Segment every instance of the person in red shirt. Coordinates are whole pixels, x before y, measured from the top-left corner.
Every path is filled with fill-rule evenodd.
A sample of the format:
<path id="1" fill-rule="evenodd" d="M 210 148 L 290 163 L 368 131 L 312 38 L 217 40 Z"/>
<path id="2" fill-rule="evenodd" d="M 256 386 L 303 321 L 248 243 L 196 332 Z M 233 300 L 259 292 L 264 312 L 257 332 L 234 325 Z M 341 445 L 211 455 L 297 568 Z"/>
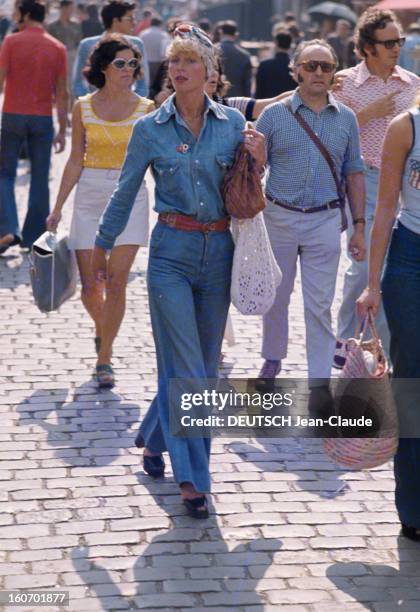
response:
<path id="1" fill-rule="evenodd" d="M 64 150 L 67 115 L 67 90 L 66 83 L 67 67 L 65 46 L 44 31 L 45 5 L 37 0 L 24 0 L 18 5 L 19 23 L 24 29 L 5 38 L 0 51 L 0 93 L 5 80 L 5 92 L 2 113 L 0 144 L 0 254 L 13 245 L 21 243 L 25 247 L 29 247 L 46 229 L 45 220 L 49 212 L 49 193 L 48 178 L 52 146 L 54 144 L 58 153 Z M 25 140 L 28 147 L 28 154 L 31 166 L 31 179 L 28 208 L 22 232 L 19 227 L 14 189 L 19 153 Z M 54 100 L 57 107 L 59 130 L 54 138 L 52 110 Z"/>
<path id="2" fill-rule="evenodd" d="M 146 29 L 150 27 L 152 18 L 153 17 L 153 13 L 151 9 L 145 8 L 142 13 L 142 18 L 137 24 L 133 33 L 138 37 L 140 33 Z"/>

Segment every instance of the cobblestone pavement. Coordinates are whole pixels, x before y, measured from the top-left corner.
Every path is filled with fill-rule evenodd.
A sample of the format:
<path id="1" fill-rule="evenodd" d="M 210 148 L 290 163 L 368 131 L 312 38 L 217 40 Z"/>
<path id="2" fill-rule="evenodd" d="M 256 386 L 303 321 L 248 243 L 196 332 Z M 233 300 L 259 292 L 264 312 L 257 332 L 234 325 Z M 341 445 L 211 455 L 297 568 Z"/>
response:
<path id="1" fill-rule="evenodd" d="M 340 471 L 323 455 L 320 440 L 216 439 L 212 453 L 213 513 L 206 522 L 192 522 L 185 515 L 170 473 L 163 482 L 151 482 L 140 467 L 140 452 L 132 445 L 137 426 L 155 391 L 155 361 L 145 286 L 146 251 L 140 253 L 130 277 L 126 318 L 115 346 L 114 364 L 119 383 L 112 392 L 98 393 L 91 378 L 94 361 L 93 330 L 77 295 L 58 311 L 44 316 L 33 306 L 28 279 L 28 258 L 15 247 L 0 259 L 1 348 L 0 370 L 2 426 L 0 434 L 0 589 L 62 588 L 70 592 L 69 610 L 210 610 L 310 612 L 372 610 L 379 612 L 420 609 L 420 547 L 398 537 L 399 526 L 393 503 L 394 484 L 391 464 L 368 472 Z M 226 349 L 225 371 L 240 376 L 255 375 L 259 368 L 260 320 L 232 313 L 238 344 Z M 304 323 L 298 284 L 291 305 L 291 347 L 285 367 L 287 374 L 305 375 Z M 28 176 L 24 167 L 19 170 L 19 201 L 25 206 Z M 54 196 L 65 156 L 55 156 L 51 187 Z M 71 207 L 67 205 L 66 224 Z"/>

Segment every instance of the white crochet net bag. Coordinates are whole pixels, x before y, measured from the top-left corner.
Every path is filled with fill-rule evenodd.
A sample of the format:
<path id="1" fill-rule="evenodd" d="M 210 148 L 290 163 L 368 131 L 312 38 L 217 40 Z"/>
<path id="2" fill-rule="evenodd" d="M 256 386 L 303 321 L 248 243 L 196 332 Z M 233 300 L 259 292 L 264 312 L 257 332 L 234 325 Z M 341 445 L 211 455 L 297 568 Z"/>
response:
<path id="1" fill-rule="evenodd" d="M 274 302 L 277 288 L 281 283 L 282 273 L 274 257 L 262 214 L 260 211 L 254 218 L 239 220 L 232 217 L 232 233 L 235 244 L 232 273 L 231 292 L 231 299 L 233 304 L 243 315 L 263 315 L 270 309 Z"/>

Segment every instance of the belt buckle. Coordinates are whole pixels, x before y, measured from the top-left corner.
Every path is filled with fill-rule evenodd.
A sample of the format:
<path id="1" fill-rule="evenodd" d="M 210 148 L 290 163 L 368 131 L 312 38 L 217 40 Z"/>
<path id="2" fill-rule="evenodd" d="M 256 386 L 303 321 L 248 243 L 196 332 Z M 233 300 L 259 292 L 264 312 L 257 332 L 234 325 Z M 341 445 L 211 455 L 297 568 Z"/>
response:
<path id="1" fill-rule="evenodd" d="M 301 211 L 304 213 L 308 213 L 306 212 L 310 209 L 306 208 L 302 208 Z"/>
<path id="2" fill-rule="evenodd" d="M 172 228 L 175 228 L 176 226 L 176 218 L 175 214 L 171 213 L 168 213 L 166 219 L 167 217 L 167 225 Z"/>
<path id="3" fill-rule="evenodd" d="M 207 223 L 203 224 L 204 228 L 203 231 L 204 233 L 208 233 L 211 231 L 215 231 L 215 222 L 209 222 L 211 223 Z"/>

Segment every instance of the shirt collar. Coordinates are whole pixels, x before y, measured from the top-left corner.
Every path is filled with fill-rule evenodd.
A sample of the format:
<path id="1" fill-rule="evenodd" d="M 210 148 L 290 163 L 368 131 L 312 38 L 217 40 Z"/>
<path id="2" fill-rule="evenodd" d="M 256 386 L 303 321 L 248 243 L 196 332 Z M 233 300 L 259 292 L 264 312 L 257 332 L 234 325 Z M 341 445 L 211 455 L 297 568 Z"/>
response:
<path id="1" fill-rule="evenodd" d="M 162 104 L 155 117 L 155 122 L 159 124 L 167 122 L 173 116 L 180 118 L 179 114 L 174 103 L 175 93 L 174 93 Z M 228 118 L 223 106 L 214 101 L 205 93 L 205 115 L 210 111 L 212 111 L 216 118 L 222 120 L 227 120 Z"/>
<path id="2" fill-rule="evenodd" d="M 294 113 L 298 110 L 300 106 L 306 106 L 302 100 L 299 93 L 298 87 L 293 94 L 291 100 L 291 106 Z M 333 95 L 329 92 L 327 95 L 328 100 L 327 104 L 325 108 L 332 107 L 339 112 L 340 110 L 339 106 Z"/>
<path id="3" fill-rule="evenodd" d="M 369 78 L 376 78 L 369 70 L 367 66 L 366 61 L 363 61 L 355 68 L 356 72 L 356 77 L 354 81 L 354 86 L 359 87 L 365 83 Z M 394 68 L 390 78 L 397 78 L 401 80 L 406 83 L 411 83 L 410 77 L 406 73 L 400 66 L 396 65 Z"/>

